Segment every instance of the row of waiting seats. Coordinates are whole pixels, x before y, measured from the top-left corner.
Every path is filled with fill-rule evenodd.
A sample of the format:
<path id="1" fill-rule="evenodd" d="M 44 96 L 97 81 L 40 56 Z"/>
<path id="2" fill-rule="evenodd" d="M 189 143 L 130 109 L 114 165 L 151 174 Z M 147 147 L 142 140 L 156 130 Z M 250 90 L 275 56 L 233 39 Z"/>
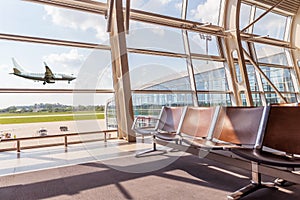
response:
<path id="1" fill-rule="evenodd" d="M 300 128 L 299 124 L 300 114 L 300 107 L 292 105 L 270 105 L 272 106 L 248 107 L 224 107 L 220 106 L 214 107 L 163 107 L 154 128 L 140 128 L 136 126 L 138 118 L 136 118 L 132 128 L 137 134 L 144 135 L 151 135 L 153 138 L 153 148 L 149 151 L 143 152 L 137 155 L 138 156 L 151 151 L 156 151 L 156 141 L 161 140 L 191 147 L 206 151 L 212 150 L 217 151 L 229 150 L 239 157 L 251 161 L 252 165 L 252 179 L 251 184 L 228 196 L 228 199 L 238 199 L 256 190 L 265 186 L 261 181 L 261 174 L 256 169 L 260 164 L 278 167 L 283 167 L 293 171 L 296 167 L 300 167 L 300 160 L 298 156 L 300 153 Z"/>

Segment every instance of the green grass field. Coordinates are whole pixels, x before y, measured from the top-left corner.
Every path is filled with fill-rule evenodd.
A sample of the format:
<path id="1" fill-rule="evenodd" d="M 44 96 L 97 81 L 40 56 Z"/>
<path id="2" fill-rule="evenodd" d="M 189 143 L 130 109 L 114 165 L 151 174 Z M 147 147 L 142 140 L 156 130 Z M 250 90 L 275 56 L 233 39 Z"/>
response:
<path id="1" fill-rule="evenodd" d="M 26 123 L 47 122 L 63 121 L 84 120 L 100 119 L 104 119 L 104 113 L 98 113 L 78 112 L 74 113 L 68 112 L 63 112 L 61 113 L 22 113 L 18 114 L 14 113 L 14 114 L 10 113 L 8 114 L 0 114 L 0 124 L 7 124 Z M 70 115 L 65 115 L 68 114 Z"/>

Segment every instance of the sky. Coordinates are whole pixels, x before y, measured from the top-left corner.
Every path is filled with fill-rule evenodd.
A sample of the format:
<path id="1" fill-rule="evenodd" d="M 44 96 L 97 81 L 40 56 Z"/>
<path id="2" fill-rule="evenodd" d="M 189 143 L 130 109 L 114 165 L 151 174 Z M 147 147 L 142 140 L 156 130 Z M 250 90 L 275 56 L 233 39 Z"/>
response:
<path id="1" fill-rule="evenodd" d="M 111 60 L 109 51 L 68 47 L 20 42 L 5 40 L 0 40 L 0 78 L 1 88 L 62 89 L 86 88 L 91 89 L 113 89 L 110 61 Z M 0 0 L 0 34 L 15 34 L 29 36 L 103 44 L 109 45 L 108 34 L 106 30 L 106 20 L 104 16 L 92 14 L 18 0 Z M 128 47 L 143 48 L 183 53 L 184 49 L 180 31 L 175 29 L 130 21 L 130 33 L 127 37 Z M 181 73 L 186 69 L 185 60 L 180 59 L 129 54 L 129 62 L 132 73 L 131 81 L 135 89 L 154 77 L 148 74 L 155 74 L 158 79 L 164 76 Z M 106 100 L 113 96 L 109 94 L 99 94 L 90 96 L 88 101 L 85 96 L 79 97 L 72 94 L 1 94 L 0 103 L 0 108 L 16 105 L 31 105 L 37 103 L 58 103 L 70 105 L 79 104 L 105 104 Z M 12 70 L 12 57 L 28 72 L 44 73 L 43 61 L 47 63 L 54 73 L 74 74 L 78 78 L 69 84 L 65 82 L 44 85 L 40 82 L 36 82 L 9 74 Z M 220 0 L 189 0 L 187 19 L 205 23 L 206 22 L 218 23 L 218 11 L 220 4 Z M 181 12 L 182 0 L 131 0 L 132 8 L 180 18 Z M 190 40 L 192 41 L 191 48 L 195 53 L 204 53 L 205 41 L 200 39 L 196 33 L 189 33 Z M 214 37 L 208 46 L 209 54 L 216 55 L 218 54 Z M 162 66 L 166 69 L 161 72 L 154 71 Z M 277 35 L 283 34 L 276 31 Z"/>

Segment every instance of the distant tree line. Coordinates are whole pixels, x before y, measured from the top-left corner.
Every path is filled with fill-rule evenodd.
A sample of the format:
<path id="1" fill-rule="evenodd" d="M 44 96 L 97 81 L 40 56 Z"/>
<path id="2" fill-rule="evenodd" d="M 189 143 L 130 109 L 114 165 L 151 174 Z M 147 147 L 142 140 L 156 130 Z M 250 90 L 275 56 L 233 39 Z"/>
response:
<path id="1" fill-rule="evenodd" d="M 0 109 L 0 113 L 17 113 L 36 112 L 62 112 L 89 111 L 94 111 L 99 112 L 104 111 L 105 107 L 104 105 L 98 105 L 94 106 L 90 105 L 86 106 L 82 105 L 77 106 L 65 105 L 57 103 L 56 104 L 44 103 L 38 103 L 40 104 L 36 104 L 27 106 L 11 106 L 7 108 L 3 109 Z"/>

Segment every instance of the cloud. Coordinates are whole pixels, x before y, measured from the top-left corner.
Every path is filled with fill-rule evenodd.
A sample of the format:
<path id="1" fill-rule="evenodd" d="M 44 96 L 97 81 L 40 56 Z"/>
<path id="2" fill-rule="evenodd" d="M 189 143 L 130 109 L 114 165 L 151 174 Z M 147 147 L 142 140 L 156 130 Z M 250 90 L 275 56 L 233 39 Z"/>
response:
<path id="1" fill-rule="evenodd" d="M 204 4 L 200 4 L 195 8 L 197 9 L 191 9 L 190 11 L 193 19 L 204 23 L 207 22 L 211 23 L 216 24 L 218 23 L 219 9 L 220 4 L 220 0 L 207 0 Z"/>
<path id="2" fill-rule="evenodd" d="M 50 67 L 53 66 L 61 67 L 70 71 L 74 71 L 75 66 L 77 68 L 78 68 L 82 65 L 85 59 L 85 56 L 78 53 L 77 49 L 73 49 L 66 53 L 56 54 L 51 54 L 43 57 L 43 58 L 47 63 Z"/>
<path id="3" fill-rule="evenodd" d="M 101 17 L 92 14 L 82 13 L 71 10 L 64 9 L 50 6 L 44 6 L 44 8 L 46 12 L 46 17 L 50 17 L 51 21 L 56 25 L 64 27 L 71 28 L 76 30 L 80 30 L 85 31 L 92 30 L 96 32 L 96 37 L 102 41 L 106 41 L 108 39 L 108 35 L 106 32 L 106 23 L 102 23 L 104 22 Z"/>
<path id="4" fill-rule="evenodd" d="M 182 10 L 182 2 L 178 3 L 176 3 L 175 6 L 176 9 L 180 11 Z"/>
<path id="5" fill-rule="evenodd" d="M 12 67 L 9 67 L 9 66 L 5 64 L 1 64 L 0 67 L 0 71 L 7 71 Z"/>

